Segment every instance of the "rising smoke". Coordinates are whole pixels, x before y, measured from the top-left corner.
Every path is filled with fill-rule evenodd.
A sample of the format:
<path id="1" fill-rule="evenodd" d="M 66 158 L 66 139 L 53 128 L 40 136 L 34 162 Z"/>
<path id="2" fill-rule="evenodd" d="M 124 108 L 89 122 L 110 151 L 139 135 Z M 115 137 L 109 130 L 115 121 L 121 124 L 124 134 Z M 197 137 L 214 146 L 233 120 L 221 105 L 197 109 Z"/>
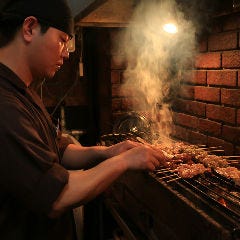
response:
<path id="1" fill-rule="evenodd" d="M 126 97 L 132 96 L 136 99 L 133 110 L 148 113 L 153 123 L 151 128 L 152 133 L 159 133 L 161 138 L 168 138 L 171 134 L 172 119 L 171 106 L 172 102 L 176 96 L 180 86 L 180 82 L 183 77 L 184 72 L 191 61 L 195 50 L 195 30 L 193 24 L 185 18 L 184 14 L 179 10 L 178 6 L 174 0 L 167 0 L 163 1 L 155 0 L 146 0 L 140 2 L 136 7 L 129 25 L 118 40 L 118 50 L 126 57 L 127 67 L 124 73 L 124 83 L 121 90 L 122 95 Z M 163 31 L 163 23 L 171 22 L 178 25 L 178 32 L 175 34 L 170 34 Z"/>

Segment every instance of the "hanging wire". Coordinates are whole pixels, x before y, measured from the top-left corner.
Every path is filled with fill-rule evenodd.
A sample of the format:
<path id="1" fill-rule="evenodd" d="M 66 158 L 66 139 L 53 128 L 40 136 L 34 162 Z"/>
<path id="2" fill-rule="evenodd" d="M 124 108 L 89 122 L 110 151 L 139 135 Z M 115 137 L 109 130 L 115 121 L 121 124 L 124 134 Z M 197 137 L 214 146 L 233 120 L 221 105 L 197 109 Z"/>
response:
<path id="1" fill-rule="evenodd" d="M 83 69 L 83 33 L 82 28 L 79 28 L 79 35 L 78 40 L 80 44 L 80 54 L 79 69 L 79 75 L 81 78 L 84 74 Z"/>
<path id="2" fill-rule="evenodd" d="M 59 101 L 50 115 L 53 116 L 56 111 L 61 104 L 73 88 L 76 84 L 78 80 L 78 71 L 75 73 L 77 73 L 75 79 L 73 83 L 66 92 L 63 96 Z"/>
<path id="3" fill-rule="evenodd" d="M 68 95 L 72 89 L 76 84 L 79 78 L 80 74 L 80 69 L 78 68 L 76 72 L 76 74 L 75 79 L 73 83 L 61 98 L 56 105 L 54 109 L 50 115 L 53 116 L 56 111 L 61 104 Z M 77 30 L 80 34 L 78 35 L 78 39 L 77 39 L 80 43 L 80 63 L 82 63 L 83 55 L 83 41 L 82 28 L 81 28 Z M 46 78 L 44 78 L 40 85 L 40 97 L 43 101 L 43 85 L 45 84 L 46 80 Z M 46 88 L 45 90 L 47 90 Z"/>
<path id="4" fill-rule="evenodd" d="M 63 96 L 59 101 L 55 107 L 51 114 L 52 117 L 56 111 L 61 104 L 70 92 L 77 82 L 79 78 L 80 74 L 80 70 L 81 69 L 77 68 L 75 79 L 73 83 Z M 79 29 L 75 31 L 77 31 L 81 33 L 78 36 L 77 41 L 81 42 L 80 43 L 80 62 L 82 62 L 83 52 L 83 43 L 82 28 Z"/>
<path id="5" fill-rule="evenodd" d="M 45 77 L 41 83 L 40 88 L 40 98 L 43 99 L 43 84 L 45 83 L 46 79 Z"/>

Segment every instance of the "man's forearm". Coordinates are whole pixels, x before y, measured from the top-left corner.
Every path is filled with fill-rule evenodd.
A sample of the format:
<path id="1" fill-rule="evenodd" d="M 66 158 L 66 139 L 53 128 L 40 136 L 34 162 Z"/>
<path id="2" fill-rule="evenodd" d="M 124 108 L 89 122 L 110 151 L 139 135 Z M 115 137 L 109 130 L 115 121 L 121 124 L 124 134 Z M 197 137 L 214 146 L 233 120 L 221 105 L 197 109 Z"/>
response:
<path id="1" fill-rule="evenodd" d="M 84 171 L 80 170 L 74 171 L 69 171 L 69 181 L 63 190 L 59 197 L 55 202 L 53 206 L 52 210 L 49 216 L 53 218 L 57 217 L 61 214 L 67 209 L 76 206 L 78 206 L 87 202 L 95 197 L 101 193 L 115 180 L 125 171 L 126 171 L 127 167 L 124 161 L 120 161 L 119 157 L 115 157 L 108 160 L 91 169 Z"/>
<path id="2" fill-rule="evenodd" d="M 107 158 L 106 153 L 105 151 L 107 147 L 102 146 L 84 147 L 79 145 L 69 144 L 64 153 L 62 161 L 62 165 L 68 169 L 88 169 L 95 166 Z"/>

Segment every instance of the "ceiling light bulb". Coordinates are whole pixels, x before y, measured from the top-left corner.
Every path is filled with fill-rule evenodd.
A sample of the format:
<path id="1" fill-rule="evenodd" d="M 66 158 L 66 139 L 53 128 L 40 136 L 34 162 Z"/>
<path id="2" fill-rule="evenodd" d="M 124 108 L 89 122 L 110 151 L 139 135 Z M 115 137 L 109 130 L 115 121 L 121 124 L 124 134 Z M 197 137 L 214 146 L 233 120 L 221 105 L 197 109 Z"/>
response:
<path id="1" fill-rule="evenodd" d="M 164 30 L 165 31 L 169 33 L 174 34 L 178 32 L 177 26 L 175 24 L 169 23 L 168 24 L 164 24 L 163 28 Z"/>

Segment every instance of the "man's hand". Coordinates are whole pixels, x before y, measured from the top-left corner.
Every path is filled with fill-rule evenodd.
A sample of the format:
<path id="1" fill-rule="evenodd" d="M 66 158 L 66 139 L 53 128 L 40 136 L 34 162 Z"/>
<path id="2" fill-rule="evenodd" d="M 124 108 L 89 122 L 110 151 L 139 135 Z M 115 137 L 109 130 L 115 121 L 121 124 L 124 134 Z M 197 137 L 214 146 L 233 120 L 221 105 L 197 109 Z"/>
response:
<path id="1" fill-rule="evenodd" d="M 167 157 L 161 152 L 163 151 L 157 150 L 157 151 L 153 148 L 152 147 L 141 144 L 138 145 L 120 154 L 119 156 L 126 165 L 126 168 L 130 170 L 148 170 L 152 171 L 156 169 L 161 166 L 166 166 L 167 164 Z"/>
<path id="2" fill-rule="evenodd" d="M 142 144 L 140 143 L 128 140 L 121 142 L 114 145 L 108 147 L 108 149 L 107 147 L 105 151 L 106 155 L 106 158 L 110 158 L 120 154 L 126 151 L 139 146 L 142 146 Z"/>

